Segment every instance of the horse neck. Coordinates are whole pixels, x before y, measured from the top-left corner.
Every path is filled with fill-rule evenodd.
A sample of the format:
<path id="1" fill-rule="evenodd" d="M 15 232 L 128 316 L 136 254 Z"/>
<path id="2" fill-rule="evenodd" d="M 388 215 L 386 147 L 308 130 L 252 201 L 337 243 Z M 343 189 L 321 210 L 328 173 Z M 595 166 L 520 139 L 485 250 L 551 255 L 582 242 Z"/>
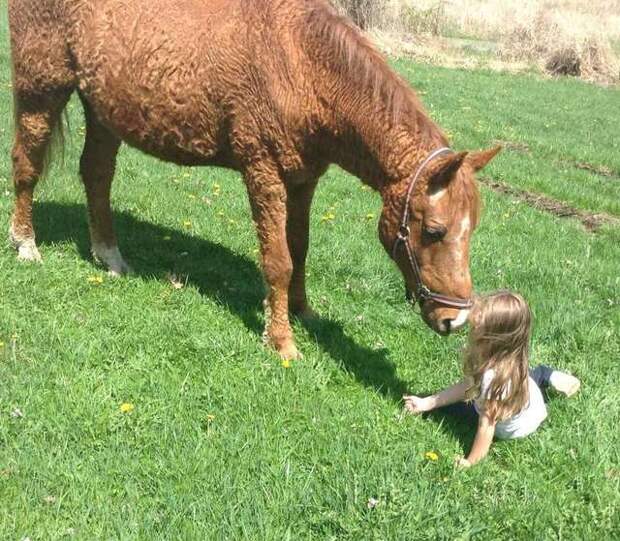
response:
<path id="1" fill-rule="evenodd" d="M 447 145 L 447 141 L 437 126 L 428 119 L 415 103 L 404 104 L 401 118 L 396 118 L 388 103 L 381 103 L 376 95 L 366 99 L 346 99 L 346 93 L 337 93 L 343 96 L 338 104 L 334 102 L 327 131 L 331 140 L 327 146 L 333 154 L 331 160 L 375 189 L 382 191 L 385 186 L 407 179 L 414 173 L 415 169 L 432 150 Z"/>

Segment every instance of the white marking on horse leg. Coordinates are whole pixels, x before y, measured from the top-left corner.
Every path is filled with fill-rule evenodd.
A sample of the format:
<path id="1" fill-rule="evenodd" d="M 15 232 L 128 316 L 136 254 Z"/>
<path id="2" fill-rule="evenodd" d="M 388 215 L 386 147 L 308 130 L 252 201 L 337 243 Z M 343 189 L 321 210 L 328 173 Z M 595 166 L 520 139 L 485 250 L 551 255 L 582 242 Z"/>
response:
<path id="1" fill-rule="evenodd" d="M 464 326 L 467 322 L 470 311 L 468 308 L 464 310 L 460 310 L 456 318 L 450 322 L 450 326 L 451 330 L 457 330 Z"/>
<path id="2" fill-rule="evenodd" d="M 108 268 L 108 274 L 111 276 L 120 276 L 132 272 L 131 268 L 124 260 L 117 246 L 107 246 L 102 243 L 93 243 L 92 250 L 93 255 L 96 260 L 103 265 Z"/>
<path id="3" fill-rule="evenodd" d="M 18 252 L 18 259 L 24 261 L 42 262 L 42 258 L 36 244 L 35 237 L 25 237 L 17 233 L 12 223 L 9 230 L 9 236 L 11 244 L 13 245 Z"/>

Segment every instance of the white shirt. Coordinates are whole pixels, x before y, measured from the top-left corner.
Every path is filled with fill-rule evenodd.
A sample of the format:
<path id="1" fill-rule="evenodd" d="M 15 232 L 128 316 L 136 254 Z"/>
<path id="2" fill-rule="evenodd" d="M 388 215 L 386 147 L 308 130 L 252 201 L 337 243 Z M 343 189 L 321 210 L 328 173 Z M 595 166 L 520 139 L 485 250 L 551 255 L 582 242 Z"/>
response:
<path id="1" fill-rule="evenodd" d="M 497 422 L 495 429 L 495 436 L 500 439 L 505 439 L 522 438 L 534 432 L 547 417 L 547 411 L 542 394 L 541 390 L 532 378 L 528 376 L 529 401 L 523 410 L 512 417 L 508 419 Z M 483 409 L 484 401 L 488 397 L 491 384 L 495 375 L 494 370 L 490 369 L 484 372 L 481 382 L 481 391 L 479 397 L 475 400 L 474 405 L 478 414 Z"/>

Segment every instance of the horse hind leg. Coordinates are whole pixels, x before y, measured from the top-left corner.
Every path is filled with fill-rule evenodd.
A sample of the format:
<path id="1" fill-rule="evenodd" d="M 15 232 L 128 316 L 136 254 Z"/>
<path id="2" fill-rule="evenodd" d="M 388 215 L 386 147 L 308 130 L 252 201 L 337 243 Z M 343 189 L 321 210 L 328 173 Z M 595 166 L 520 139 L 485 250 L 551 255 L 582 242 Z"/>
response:
<path id="1" fill-rule="evenodd" d="M 62 88 L 39 95 L 22 94 L 17 90 L 15 94 L 15 139 L 12 153 L 15 200 L 14 212 L 10 223 L 9 236 L 13 245 L 17 250 L 19 259 L 29 261 L 41 261 L 41 256 L 36 245 L 34 228 L 32 221 L 34 190 L 44 168 L 46 154 L 51 141 L 53 132 L 71 93 L 70 89 Z"/>
<path id="2" fill-rule="evenodd" d="M 98 120 L 87 102 L 82 99 L 86 120 L 86 139 L 80 163 L 80 172 L 85 188 L 87 198 L 91 241 L 91 248 L 94 258 L 108 269 L 110 275 L 117 276 L 129 273 L 131 269 L 124 260 L 118 248 L 110 203 L 111 186 L 115 171 L 117 154 L 121 141 L 104 126 Z"/>

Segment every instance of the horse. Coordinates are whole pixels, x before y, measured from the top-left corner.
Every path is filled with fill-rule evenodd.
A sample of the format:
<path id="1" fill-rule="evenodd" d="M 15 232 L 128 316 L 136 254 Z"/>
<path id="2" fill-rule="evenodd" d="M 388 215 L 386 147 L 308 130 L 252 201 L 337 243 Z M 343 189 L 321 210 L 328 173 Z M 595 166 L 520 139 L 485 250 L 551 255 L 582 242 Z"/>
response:
<path id="1" fill-rule="evenodd" d="M 469 270 L 469 242 L 479 217 L 480 204 L 475 175 L 500 151 L 452 152 L 444 133 L 429 117 L 414 92 L 355 25 L 322 0 L 9 0 L 15 122 L 15 136 L 12 154 L 15 203 L 9 234 L 21 260 L 40 261 L 32 223 L 33 193 L 45 164 L 46 153 L 70 96 L 76 91 L 83 105 L 86 123 L 85 141 L 79 169 L 86 193 L 92 254 L 114 276 L 130 271 L 118 248 L 109 201 L 118 148 L 124 142 L 154 157 L 186 166 L 223 166 L 242 173 L 260 246 L 261 267 L 266 286 L 264 339 L 285 359 L 298 358 L 288 314 L 312 315 L 305 284 L 310 208 L 317 182 L 331 164 L 336 164 L 381 194 L 382 210 L 378 228 L 380 241 L 401 270 L 408 293 L 417 300 L 424 322 L 443 336 L 466 324 L 473 286 Z"/>

